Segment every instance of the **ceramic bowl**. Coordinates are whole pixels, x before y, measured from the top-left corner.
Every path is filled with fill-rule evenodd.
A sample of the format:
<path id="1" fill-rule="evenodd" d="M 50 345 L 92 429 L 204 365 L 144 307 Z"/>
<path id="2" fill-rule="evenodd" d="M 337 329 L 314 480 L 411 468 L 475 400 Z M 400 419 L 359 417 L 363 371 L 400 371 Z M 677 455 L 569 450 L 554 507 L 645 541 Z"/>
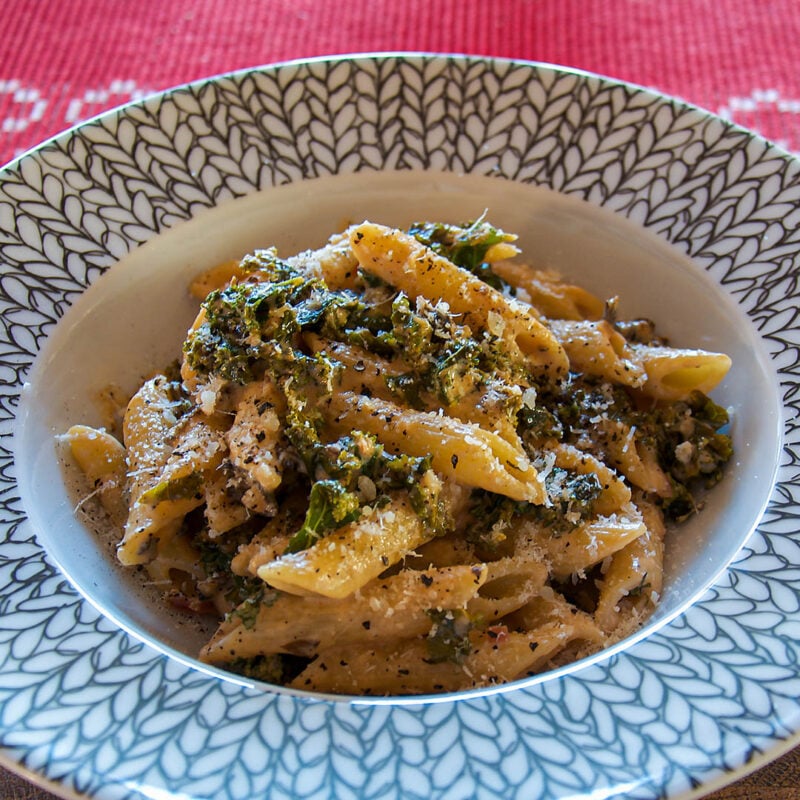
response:
<path id="1" fill-rule="evenodd" d="M 1 555 L 8 568 L 3 597 L 13 633 L 4 642 L 5 675 L 33 675 L 28 693 L 14 699 L 26 720 L 51 715 L 30 741 L 55 750 L 67 732 L 106 755 L 88 770 L 88 787 L 100 798 L 133 779 L 117 740 L 134 750 L 150 785 L 186 796 L 244 797 L 280 779 L 288 797 L 312 797 L 320 786 L 350 786 L 354 797 L 380 797 L 380 787 L 398 782 L 398 796 L 416 796 L 421 775 L 432 798 L 466 787 L 510 797 L 529 784 L 529 797 L 564 798 L 589 787 L 616 791 L 632 781 L 670 798 L 717 770 L 745 763 L 748 735 L 730 736 L 730 718 L 752 715 L 766 740 L 794 730 L 796 698 L 775 682 L 776 651 L 798 620 L 794 574 L 779 574 L 775 559 L 797 563 L 790 470 L 793 440 L 782 441 L 784 421 L 794 415 L 795 282 L 799 186 L 797 161 L 758 138 L 699 110 L 643 89 L 544 65 L 425 55 L 391 55 L 292 63 L 220 77 L 173 90 L 90 122 L 24 156 L 0 175 L 0 214 L 6 390 L 14 429 L 15 471 L 2 470 L 8 502 Z M 55 438 L 73 423 L 99 424 L 96 392 L 112 382 L 131 392 L 146 373 L 175 357 L 197 307 L 185 291 L 192 276 L 221 261 L 273 244 L 284 254 L 319 245 L 349 222 L 364 219 L 400 226 L 417 219 L 470 220 L 486 210 L 494 223 L 518 234 L 524 261 L 558 270 L 601 296 L 619 295 L 621 316 L 649 316 L 673 344 L 727 352 L 734 366 L 713 397 L 733 412 L 734 461 L 702 513 L 668 535 L 665 587 L 659 608 L 638 633 L 589 659 L 507 686 L 437 698 L 320 698 L 266 686 L 201 665 L 194 658 L 208 632 L 168 613 L 113 561 L 113 546 L 76 515 L 74 489 L 65 473 Z M 146 735 L 131 716 L 160 731 L 203 730 L 202 747 L 177 737 L 171 757 L 144 746 Z M 192 763 L 196 751 L 221 766 L 218 773 Z M 246 769 L 225 759 L 232 749 L 245 754 Z M 569 776 L 553 766 L 573 758 L 579 766 Z M 516 767 L 486 778 L 512 754 Z M 792 707 L 792 721 L 777 713 L 778 698 Z M 760 645 L 747 650 L 746 638 L 756 628 Z M 0 694 L 7 715 L 12 697 Z"/>

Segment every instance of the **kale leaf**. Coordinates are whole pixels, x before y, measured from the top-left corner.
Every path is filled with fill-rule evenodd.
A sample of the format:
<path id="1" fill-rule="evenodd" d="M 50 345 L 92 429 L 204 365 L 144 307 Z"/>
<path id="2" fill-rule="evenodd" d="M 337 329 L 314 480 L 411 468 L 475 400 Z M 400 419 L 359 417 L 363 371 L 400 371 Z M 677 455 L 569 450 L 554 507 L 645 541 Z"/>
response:
<path id="1" fill-rule="evenodd" d="M 287 554 L 306 549 L 331 530 L 358 519 L 361 511 L 359 498 L 356 494 L 347 490 L 343 484 L 335 480 L 323 480 L 314 482 L 311 488 L 308 508 L 303 525 L 291 538 L 286 549 Z"/>

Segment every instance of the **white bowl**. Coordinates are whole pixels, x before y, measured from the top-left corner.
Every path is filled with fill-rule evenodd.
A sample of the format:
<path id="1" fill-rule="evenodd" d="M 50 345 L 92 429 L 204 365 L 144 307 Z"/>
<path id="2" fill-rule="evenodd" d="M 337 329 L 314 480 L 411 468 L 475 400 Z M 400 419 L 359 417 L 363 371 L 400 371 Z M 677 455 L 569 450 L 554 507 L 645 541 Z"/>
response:
<path id="1" fill-rule="evenodd" d="M 467 715 L 487 707 L 500 731 L 512 723 L 532 732 L 523 710 L 537 707 L 537 746 L 518 755 L 529 778 L 559 751 L 572 753 L 585 766 L 576 786 L 620 788 L 629 767 L 622 757 L 614 769 L 580 743 L 592 732 L 602 740 L 613 728 L 650 755 L 645 778 L 669 797 L 699 776 L 744 761 L 744 744 L 724 739 L 708 707 L 670 696 L 693 695 L 714 669 L 688 640 L 704 637 L 730 670 L 744 649 L 731 625 L 743 631 L 774 614 L 763 635 L 777 640 L 799 615 L 783 598 L 790 585 L 777 574 L 741 593 L 748 562 L 778 545 L 763 531 L 750 538 L 779 480 L 784 493 L 790 476 L 778 474 L 784 401 L 775 375 L 797 334 L 789 316 L 792 305 L 791 265 L 800 252 L 792 234 L 798 196 L 797 162 L 759 139 L 692 108 L 637 88 L 540 65 L 429 56 L 385 56 L 289 64 L 201 82 L 107 115 L 33 152 L 7 170 L 0 188 L 0 223 L 17 240 L 6 248 L 6 346 L 37 362 L 8 383 L 20 397 L 15 439 L 16 471 L 25 512 L 45 556 L 26 539 L 23 555 L 12 529 L 0 549 L 7 559 L 51 560 L 102 616 L 91 613 L 63 586 L 50 607 L 67 601 L 76 612 L 56 635 L 58 644 L 79 639 L 83 648 L 132 646 L 103 617 L 148 644 L 141 667 L 111 673 L 107 663 L 85 665 L 81 673 L 89 694 L 148 670 L 167 670 L 169 690 L 218 703 L 217 724 L 242 748 L 280 768 L 273 740 L 234 727 L 237 703 L 271 716 L 275 741 L 308 732 L 300 715 L 309 700 L 198 664 L 194 657 L 207 632 L 169 614 L 114 562 L 108 546 L 74 514 L 75 497 L 65 479 L 54 438 L 74 422 L 99 423 L 94 394 L 112 381 L 130 390 L 154 367 L 174 358 L 196 309 L 184 290 L 192 276 L 222 260 L 274 243 L 284 254 L 321 244 L 330 233 L 362 218 L 399 226 L 418 219 L 465 220 L 488 210 L 491 221 L 519 234 L 524 260 L 561 271 L 601 296 L 620 295 L 622 315 L 650 316 L 672 343 L 728 352 L 735 366 L 713 397 L 733 410 L 735 459 L 702 513 L 669 535 L 665 590 L 658 610 L 640 631 L 614 647 L 581 662 L 516 684 L 428 701 Z M 363 773 L 356 750 L 375 752 L 368 737 L 382 733 L 381 753 L 399 769 L 410 741 L 442 741 L 435 719 L 419 709 L 426 699 L 388 699 L 314 704 L 309 708 L 354 719 L 374 704 L 395 707 L 355 735 L 358 747 L 330 762 L 323 746 L 315 750 L 327 775 L 347 764 Z M 713 732 L 692 742 L 707 758 L 702 764 L 679 763 L 686 736 L 674 735 L 669 770 L 661 762 L 665 731 L 682 732 L 699 720 Z M 16 630 L 21 628 L 31 598 L 43 598 L 53 571 L 46 567 L 11 592 Z M 762 687 L 773 666 L 772 650 L 750 657 L 747 680 Z M 238 797 L 236 787 L 207 775 L 186 791 Z M 443 770 L 444 750 L 428 745 L 416 771 Z M 169 768 L 154 754 L 148 762 L 155 785 L 169 782 Z M 14 650 L 21 633 L 7 644 L 8 663 L 21 674 L 25 666 Z M 416 715 L 412 733 L 399 733 L 400 706 Z M 49 637 L 48 622 L 30 618 L 28 637 Z M 474 726 L 462 719 L 450 733 L 464 746 Z M 89 736 L 115 736 L 111 711 Z M 96 781 L 121 781 L 121 762 L 116 762 Z M 43 706 L 61 707 L 65 696 L 54 692 Z M 746 688 L 733 690 L 738 704 L 747 711 Z M 554 778 L 547 797 L 567 797 Z M 778 737 L 779 726 L 768 712 L 768 736 Z M 69 666 L 54 656 L 55 674 Z M 64 735 L 56 722 L 46 736 Z M 724 572 L 738 553 L 737 571 Z M 167 713 L 164 729 L 179 723 Z M 149 702 L 143 693 L 132 713 Z"/>
<path id="2" fill-rule="evenodd" d="M 106 616 L 155 647 L 192 663 L 210 632 L 182 614 L 168 614 L 158 596 L 142 594 L 142 576 L 115 563 L 112 540 L 104 543 L 75 509 L 82 495 L 70 481 L 56 437 L 75 423 L 102 426 L 103 418 L 98 398 L 105 387 L 118 384 L 128 395 L 137 389 L 145 375 L 179 357 L 181 344 L 199 306 L 186 289 L 197 273 L 257 248 L 276 245 L 283 256 L 322 245 L 332 233 L 363 219 L 402 227 L 420 219 L 456 222 L 477 218 L 486 208 L 494 225 L 519 233 L 523 260 L 557 270 L 602 297 L 620 296 L 620 318 L 649 317 L 675 346 L 698 347 L 731 355 L 734 367 L 713 397 L 733 412 L 735 458 L 721 485 L 708 494 L 703 512 L 668 533 L 663 595 L 656 612 L 642 628 L 621 643 L 588 659 L 596 662 L 648 635 L 687 607 L 708 588 L 736 554 L 758 521 L 771 492 L 779 454 L 780 397 L 757 332 L 720 286 L 681 253 L 633 222 L 579 199 L 538 187 L 488 177 L 407 171 L 343 174 L 269 189 L 208 210 L 149 241 L 108 270 L 75 303 L 49 337 L 24 389 L 17 461 L 26 509 L 46 550 L 77 588 Z M 572 665 L 525 680 L 526 684 L 555 679 L 578 666 Z M 506 691 L 507 685 L 483 691 Z"/>

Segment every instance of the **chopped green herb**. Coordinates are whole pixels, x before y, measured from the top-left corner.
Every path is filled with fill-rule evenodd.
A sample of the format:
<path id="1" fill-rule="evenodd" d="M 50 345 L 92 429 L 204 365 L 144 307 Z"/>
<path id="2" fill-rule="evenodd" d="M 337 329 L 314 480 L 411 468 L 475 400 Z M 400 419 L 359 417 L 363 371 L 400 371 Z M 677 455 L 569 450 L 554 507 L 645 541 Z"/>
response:
<path id="1" fill-rule="evenodd" d="M 533 507 L 531 503 L 516 501 L 510 498 L 484 490 L 474 490 L 472 494 L 469 509 L 469 516 L 470 522 L 464 530 L 464 536 L 466 540 L 487 549 L 492 553 L 506 538 L 505 532 L 509 527 L 511 522 L 515 517 L 530 514 Z"/>
<path id="2" fill-rule="evenodd" d="M 234 659 L 225 666 L 235 673 L 251 679 L 279 685 L 286 681 L 286 658 L 279 654 L 271 654 L 245 658 Z"/>
<path id="3" fill-rule="evenodd" d="M 473 623 L 465 610 L 461 609 L 450 610 L 432 609 L 427 612 L 433 623 L 427 639 L 428 660 L 432 663 L 452 662 L 458 664 L 462 663 L 470 652 L 471 646 L 469 636 Z"/>
<path id="4" fill-rule="evenodd" d="M 359 499 L 357 495 L 347 490 L 339 481 L 331 480 L 316 481 L 311 487 L 308 510 L 303 525 L 291 538 L 286 549 L 287 554 L 308 548 L 328 532 L 358 518 L 361 512 Z"/>
<path id="5" fill-rule="evenodd" d="M 287 263 L 275 259 L 270 275 L 276 279 L 257 282 L 233 283 L 224 289 L 212 291 L 203 304 L 205 319 L 198 328 L 190 333 L 184 345 L 184 354 L 189 365 L 201 374 L 216 375 L 237 383 L 246 383 L 258 377 L 277 345 L 292 346 L 298 333 L 304 330 L 336 330 L 368 316 L 367 306 L 352 293 L 330 291 L 322 280 L 307 278 L 291 268 Z"/>
<path id="6" fill-rule="evenodd" d="M 497 244 L 514 242 L 516 237 L 492 226 L 484 217 L 480 218 L 463 226 L 450 225 L 445 223 L 419 222 L 412 225 L 409 229 L 409 233 L 422 243 L 458 266 L 468 270 L 498 290 L 509 288 L 507 284 L 493 272 L 490 265 L 485 262 L 486 255 L 491 247 Z"/>
<path id="7" fill-rule="evenodd" d="M 524 440 L 536 449 L 541 444 L 549 440 L 561 440 L 564 433 L 564 428 L 557 415 L 547 408 L 538 405 L 532 408 L 523 406 L 519 411 L 517 417 L 519 430 Z"/>
<path id="8" fill-rule="evenodd" d="M 545 477 L 545 485 L 548 497 L 548 504 L 530 507 L 531 513 L 539 522 L 547 527 L 553 535 L 557 536 L 568 532 L 593 515 L 595 501 L 602 491 L 602 487 L 598 478 L 594 473 L 579 473 L 553 466 Z"/>
<path id="9" fill-rule="evenodd" d="M 263 588 L 260 593 L 247 598 L 240 603 L 228 616 L 230 618 L 236 618 L 240 619 L 244 627 L 249 630 L 255 626 L 262 603 L 263 593 Z"/>
<path id="10" fill-rule="evenodd" d="M 139 498 L 139 502 L 154 507 L 163 502 L 189 499 L 196 495 L 201 490 L 203 483 L 203 475 L 199 472 L 193 472 L 186 475 L 162 481 L 142 494 Z"/>

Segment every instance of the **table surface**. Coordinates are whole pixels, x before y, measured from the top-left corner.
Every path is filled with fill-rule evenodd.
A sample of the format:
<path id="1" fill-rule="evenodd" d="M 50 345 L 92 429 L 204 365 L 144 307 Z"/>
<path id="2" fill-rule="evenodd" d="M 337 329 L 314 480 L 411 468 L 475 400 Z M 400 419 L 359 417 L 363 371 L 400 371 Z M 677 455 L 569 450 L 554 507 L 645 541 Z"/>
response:
<path id="1" fill-rule="evenodd" d="M 116 0 L 17 0 L 4 6 L 5 35 L 0 40 L 0 163 L 5 163 L 41 141 L 101 111 L 168 87 L 219 73 L 283 60 L 333 54 L 384 51 L 415 51 L 465 53 L 540 61 L 586 70 L 649 87 L 690 102 L 758 132 L 792 152 L 800 152 L 800 74 L 796 44 L 800 39 L 800 6 L 796 0 L 658 0 L 404 0 L 240 0 L 223 8 L 213 0 L 137 0 L 136 4 Z M 800 748 L 709 796 L 714 800 L 800 800 Z M 7 800 L 40 800 L 54 796 L 0 768 L 0 798 Z"/>

